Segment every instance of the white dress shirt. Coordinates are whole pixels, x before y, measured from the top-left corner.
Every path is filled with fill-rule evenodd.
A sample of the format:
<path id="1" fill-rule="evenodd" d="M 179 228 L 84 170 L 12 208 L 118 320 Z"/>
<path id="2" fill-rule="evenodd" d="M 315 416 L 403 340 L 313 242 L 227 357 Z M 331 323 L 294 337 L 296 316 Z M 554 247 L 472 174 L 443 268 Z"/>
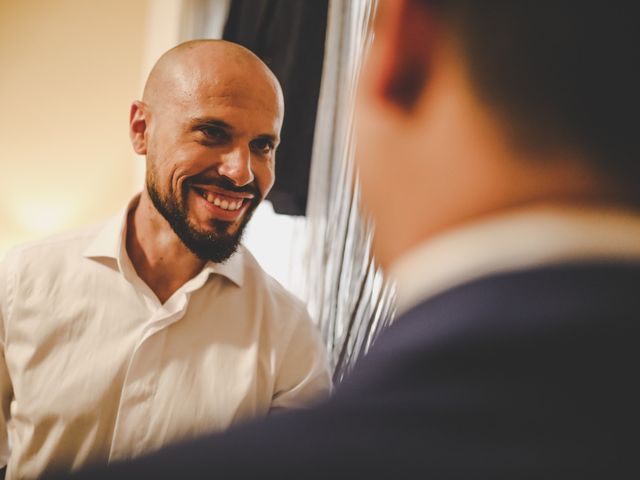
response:
<path id="1" fill-rule="evenodd" d="M 538 267 L 550 264 L 599 260 L 640 260 L 640 214 L 624 210 L 581 208 L 552 208 L 548 207 L 514 211 L 480 220 L 446 232 L 421 244 L 396 261 L 389 270 L 389 277 L 396 282 L 398 312 L 402 313 L 432 296 L 461 284 L 493 274 Z"/>
<path id="2" fill-rule="evenodd" d="M 235 422 L 268 413 L 271 409 L 299 407 L 328 393 L 331 383 L 326 355 L 304 305 L 260 269 L 252 255 L 242 247 L 225 264 L 210 263 L 162 304 L 136 273 L 125 250 L 126 211 L 106 224 L 19 247 L 8 253 L 0 269 L 0 467 L 8 460 L 7 479 L 33 478 L 53 468 L 74 469 L 86 464 L 134 456 L 200 433 L 223 430 Z"/>

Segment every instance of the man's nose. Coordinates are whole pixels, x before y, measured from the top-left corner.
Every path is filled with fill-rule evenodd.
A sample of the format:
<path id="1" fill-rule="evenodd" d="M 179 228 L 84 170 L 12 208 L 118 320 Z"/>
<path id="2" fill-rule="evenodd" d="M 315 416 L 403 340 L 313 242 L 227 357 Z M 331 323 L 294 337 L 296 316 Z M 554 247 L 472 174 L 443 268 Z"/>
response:
<path id="1" fill-rule="evenodd" d="M 245 147 L 237 147 L 225 154 L 218 169 L 218 174 L 227 178 L 237 186 L 244 186 L 250 184 L 254 179 L 251 162 L 251 152 L 249 146 Z"/>

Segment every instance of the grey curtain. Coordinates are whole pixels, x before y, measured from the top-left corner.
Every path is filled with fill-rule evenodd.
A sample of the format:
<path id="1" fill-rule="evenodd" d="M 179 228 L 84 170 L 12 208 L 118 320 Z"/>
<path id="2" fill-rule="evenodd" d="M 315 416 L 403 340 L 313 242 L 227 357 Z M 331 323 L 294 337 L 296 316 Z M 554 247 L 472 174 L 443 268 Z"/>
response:
<path id="1" fill-rule="evenodd" d="M 359 190 L 353 164 L 353 113 L 355 89 L 360 68 L 367 47 L 372 37 L 371 26 L 376 0 L 329 0 L 324 64 L 313 149 L 307 210 L 307 252 L 305 265 L 307 302 L 311 315 L 317 322 L 333 363 L 335 383 L 339 383 L 357 359 L 366 352 L 380 331 L 392 321 L 395 312 L 393 287 L 385 280 L 376 265 L 371 253 L 372 225 L 361 217 L 359 206 Z"/>

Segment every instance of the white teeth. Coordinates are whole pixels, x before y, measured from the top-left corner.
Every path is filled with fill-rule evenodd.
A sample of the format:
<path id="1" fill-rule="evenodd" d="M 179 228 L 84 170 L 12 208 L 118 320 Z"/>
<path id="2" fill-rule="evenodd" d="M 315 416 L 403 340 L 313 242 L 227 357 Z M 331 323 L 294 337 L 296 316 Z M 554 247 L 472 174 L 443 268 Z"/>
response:
<path id="1" fill-rule="evenodd" d="M 207 193 L 203 193 L 203 197 L 209 202 L 223 209 L 232 211 L 240 209 L 243 203 L 243 200 L 239 200 L 235 202 L 234 201 L 222 200 L 214 194 L 210 192 L 205 192 Z"/>
<path id="2" fill-rule="evenodd" d="M 225 206 L 221 205 L 221 208 L 226 208 L 226 209 L 231 211 L 238 210 L 242 205 L 242 200 L 240 200 L 236 202 L 228 202 L 228 206 L 227 207 L 223 207 Z M 223 203 L 224 205 L 224 200 Z"/>

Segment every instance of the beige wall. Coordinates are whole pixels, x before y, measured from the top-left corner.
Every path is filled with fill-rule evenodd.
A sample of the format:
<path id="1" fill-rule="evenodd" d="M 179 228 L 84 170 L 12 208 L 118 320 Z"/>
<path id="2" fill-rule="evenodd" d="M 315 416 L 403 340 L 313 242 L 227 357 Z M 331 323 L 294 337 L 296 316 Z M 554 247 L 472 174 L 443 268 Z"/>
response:
<path id="1" fill-rule="evenodd" d="M 0 0 L 0 259 L 10 245 L 72 227 L 104 219 L 120 209 L 133 192 L 140 188 L 140 168 L 134 164 L 144 160 L 133 155 L 128 139 L 127 126 L 129 103 L 138 97 L 145 71 L 148 67 L 148 29 L 150 5 L 147 0 Z"/>

